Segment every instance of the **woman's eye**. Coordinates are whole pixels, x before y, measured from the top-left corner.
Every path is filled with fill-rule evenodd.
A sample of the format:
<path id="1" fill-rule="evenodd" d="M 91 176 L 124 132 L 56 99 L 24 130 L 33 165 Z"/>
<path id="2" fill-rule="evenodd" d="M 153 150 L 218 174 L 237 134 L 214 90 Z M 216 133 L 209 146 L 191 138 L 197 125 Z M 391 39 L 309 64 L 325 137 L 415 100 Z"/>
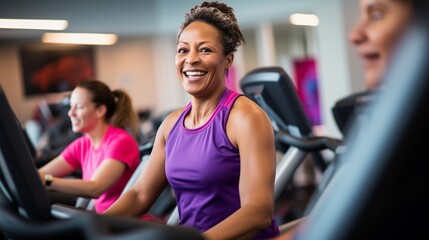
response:
<path id="1" fill-rule="evenodd" d="M 186 53 L 187 52 L 186 49 L 182 48 L 181 48 L 179 49 L 178 49 L 177 53 Z"/>
<path id="2" fill-rule="evenodd" d="M 199 50 L 201 51 L 200 52 L 204 53 L 208 53 L 212 51 L 208 48 L 203 48 Z"/>
<path id="3" fill-rule="evenodd" d="M 384 14 L 384 12 L 382 10 L 378 9 L 374 9 L 370 11 L 369 14 L 371 20 L 379 20 L 383 18 Z"/>

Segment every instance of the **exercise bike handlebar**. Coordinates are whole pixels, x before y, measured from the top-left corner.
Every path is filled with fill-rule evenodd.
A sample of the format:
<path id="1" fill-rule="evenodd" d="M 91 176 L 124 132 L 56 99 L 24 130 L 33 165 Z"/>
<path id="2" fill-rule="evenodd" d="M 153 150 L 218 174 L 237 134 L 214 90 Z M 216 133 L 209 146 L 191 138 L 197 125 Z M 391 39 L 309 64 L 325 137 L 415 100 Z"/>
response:
<path id="1" fill-rule="evenodd" d="M 319 151 L 327 149 L 331 150 L 335 152 L 337 148 L 341 145 L 341 140 L 333 138 L 327 137 L 321 137 L 317 136 L 311 137 L 297 137 L 285 132 L 278 132 L 276 135 L 276 140 L 285 145 L 292 146 L 304 151 L 313 152 Z"/>

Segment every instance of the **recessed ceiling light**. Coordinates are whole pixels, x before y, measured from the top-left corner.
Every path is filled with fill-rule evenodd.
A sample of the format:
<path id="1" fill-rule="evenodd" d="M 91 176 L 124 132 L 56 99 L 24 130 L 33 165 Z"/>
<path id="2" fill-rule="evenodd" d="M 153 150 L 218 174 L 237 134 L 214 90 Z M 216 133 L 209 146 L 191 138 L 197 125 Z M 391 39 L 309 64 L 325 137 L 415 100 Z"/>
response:
<path id="1" fill-rule="evenodd" d="M 42 43 L 54 43 L 73 44 L 96 45 L 112 45 L 116 43 L 117 39 L 117 34 L 111 34 L 89 33 L 44 33 L 42 37 Z"/>
<path id="2" fill-rule="evenodd" d="M 0 18 L 0 29 L 21 29 L 42 30 L 62 30 L 66 29 L 68 25 L 68 21 L 64 20 L 58 20 L 36 19 L 4 19 Z"/>
<path id="3" fill-rule="evenodd" d="M 311 14 L 307 14 L 295 13 L 297 14 L 292 14 L 289 18 L 290 22 L 294 25 L 313 26 L 318 26 L 319 22 L 319 17 L 318 19 L 317 15 Z"/>

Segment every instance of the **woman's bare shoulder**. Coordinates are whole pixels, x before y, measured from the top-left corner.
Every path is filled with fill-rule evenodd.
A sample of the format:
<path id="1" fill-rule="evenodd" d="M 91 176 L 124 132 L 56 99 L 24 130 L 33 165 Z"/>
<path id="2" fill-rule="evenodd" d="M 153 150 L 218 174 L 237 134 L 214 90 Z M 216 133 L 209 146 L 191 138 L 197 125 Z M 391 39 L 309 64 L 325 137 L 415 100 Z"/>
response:
<path id="1" fill-rule="evenodd" d="M 231 115 L 232 117 L 241 118 L 247 118 L 252 117 L 250 118 L 257 117 L 261 117 L 265 118 L 266 114 L 264 110 L 258 105 L 253 101 L 247 97 L 243 95 L 239 97 L 238 97 L 235 102 L 231 111 Z"/>

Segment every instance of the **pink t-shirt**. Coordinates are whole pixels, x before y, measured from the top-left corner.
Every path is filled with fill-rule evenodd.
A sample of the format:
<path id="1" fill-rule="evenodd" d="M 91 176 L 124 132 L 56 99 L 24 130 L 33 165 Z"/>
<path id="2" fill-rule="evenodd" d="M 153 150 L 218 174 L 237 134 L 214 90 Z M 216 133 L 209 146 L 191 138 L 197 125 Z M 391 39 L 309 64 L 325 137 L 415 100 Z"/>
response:
<path id="1" fill-rule="evenodd" d="M 77 139 L 68 146 L 61 154 L 68 163 L 74 168 L 82 170 L 82 180 L 90 180 L 94 172 L 103 161 L 107 159 L 113 159 L 124 163 L 127 167 L 125 171 L 118 181 L 104 192 L 99 198 L 95 200 L 95 209 L 97 213 L 104 212 L 109 206 L 115 202 L 122 192 L 129 179 L 135 170 L 140 160 L 138 146 L 136 142 L 128 132 L 122 129 L 111 126 L 110 125 L 100 145 L 96 150 L 92 146 L 90 140 L 86 135 Z"/>

